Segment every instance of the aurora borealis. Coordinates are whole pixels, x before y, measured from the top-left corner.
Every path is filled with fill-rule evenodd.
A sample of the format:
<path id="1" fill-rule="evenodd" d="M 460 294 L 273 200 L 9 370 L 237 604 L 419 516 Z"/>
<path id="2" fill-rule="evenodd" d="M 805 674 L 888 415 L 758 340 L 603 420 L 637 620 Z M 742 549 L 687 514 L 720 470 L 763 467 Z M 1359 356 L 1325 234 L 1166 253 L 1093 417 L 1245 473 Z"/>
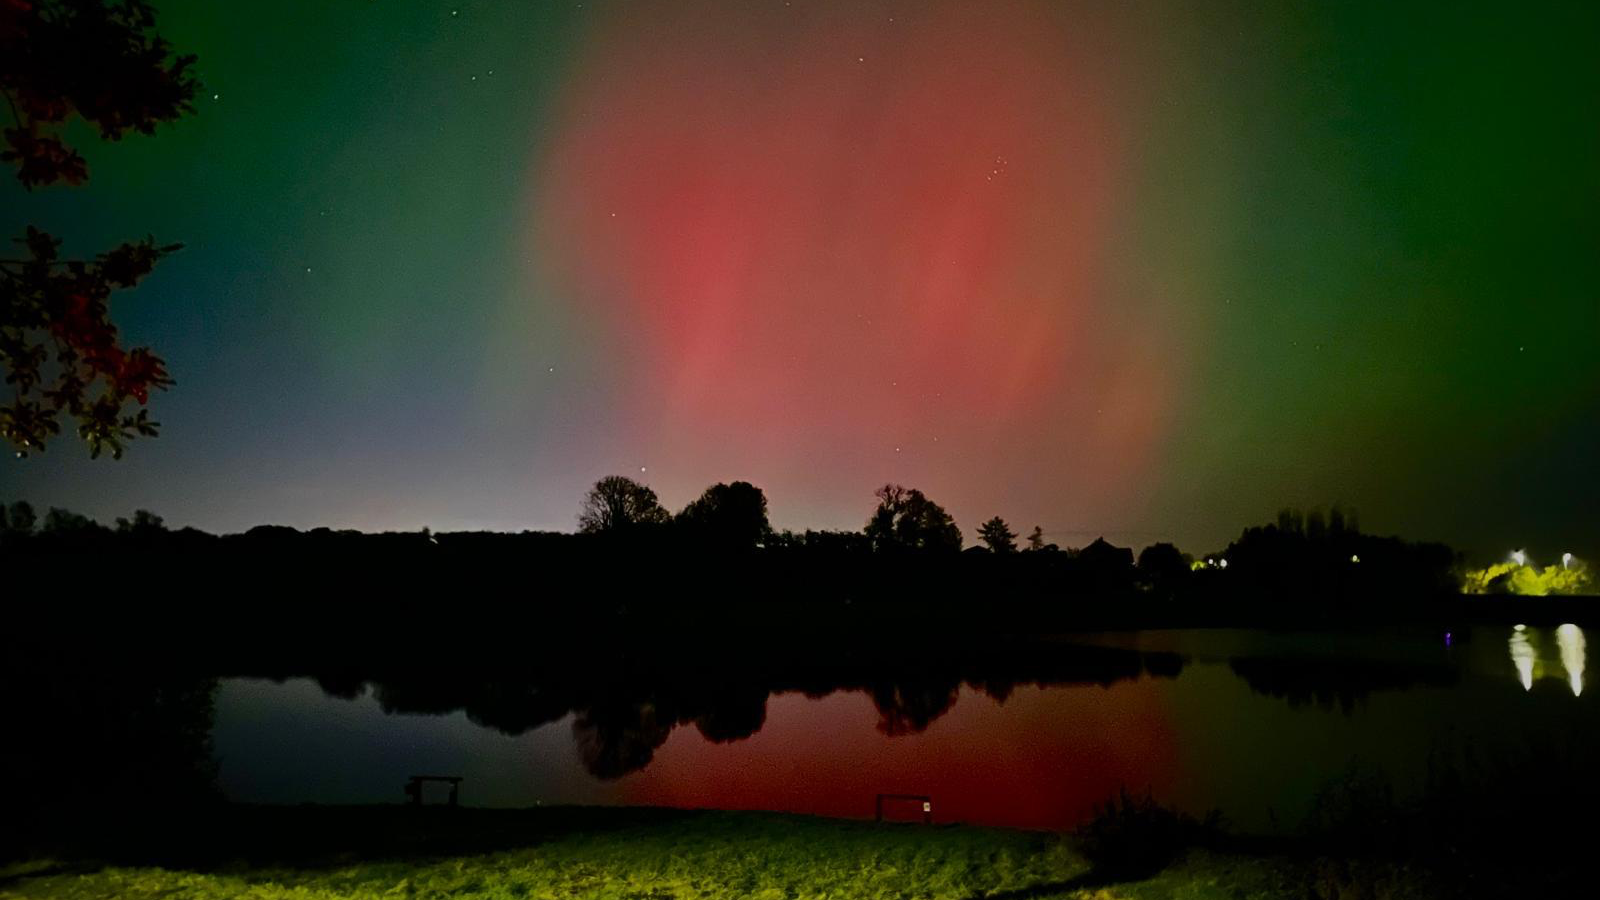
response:
<path id="1" fill-rule="evenodd" d="M 189 245 L 112 308 L 128 336 L 165 354 L 178 386 L 152 402 L 164 433 L 111 464 L 59 439 L 44 456 L 0 463 L 0 494 L 110 518 L 146 506 L 176 524 L 231 531 L 264 522 L 373 529 L 571 528 L 579 496 L 600 475 L 639 476 L 676 509 L 713 481 L 747 479 L 766 489 L 776 526 L 860 528 L 883 481 L 913 484 L 950 509 L 966 533 L 995 513 L 1065 544 L 1172 540 L 1203 552 L 1285 505 L 1348 504 L 1369 530 L 1446 541 L 1475 552 L 1600 553 L 1594 459 L 1600 451 L 1600 131 L 1594 115 L 1600 7 L 1574 3 L 1416 4 L 736 2 L 659 3 L 161 2 L 163 34 L 198 57 L 207 92 L 198 114 L 149 138 L 86 145 L 92 180 L 82 189 L 0 190 L 11 230 L 35 221 L 86 253 L 147 233 Z"/>

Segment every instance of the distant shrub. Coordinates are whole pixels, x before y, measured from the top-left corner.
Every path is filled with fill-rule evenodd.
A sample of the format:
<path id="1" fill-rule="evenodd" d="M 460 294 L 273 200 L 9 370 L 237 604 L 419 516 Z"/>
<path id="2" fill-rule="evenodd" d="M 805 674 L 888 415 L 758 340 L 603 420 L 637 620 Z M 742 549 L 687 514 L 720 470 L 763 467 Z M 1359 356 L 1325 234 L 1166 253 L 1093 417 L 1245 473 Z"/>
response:
<path id="1" fill-rule="evenodd" d="M 1402 795 L 1381 768 L 1356 762 L 1320 790 L 1303 825 L 1301 848 L 1318 858 L 1306 878 L 1314 897 L 1356 900 L 1442 896 L 1593 896 L 1585 866 L 1573 863 L 1591 851 L 1593 828 L 1588 812 L 1600 803 L 1600 777 L 1593 772 L 1594 742 L 1579 730 L 1564 722 L 1550 727 L 1534 726 L 1510 745 L 1447 744 L 1430 751 L 1426 780 Z"/>
<path id="2" fill-rule="evenodd" d="M 1190 847 L 1210 842 L 1220 832 L 1220 817 L 1213 811 L 1202 821 L 1156 802 L 1148 792 L 1141 797 L 1134 796 L 1124 786 L 1117 795 L 1094 809 L 1094 816 L 1077 831 L 1082 851 L 1092 866 L 1095 877 L 1120 880 L 1144 878 L 1155 874 L 1173 862 Z"/>
<path id="3" fill-rule="evenodd" d="M 1517 560 L 1508 560 L 1480 569 L 1466 571 L 1463 576 L 1463 591 L 1472 594 L 1510 594 L 1532 596 L 1591 594 L 1596 586 L 1590 570 L 1584 561 L 1567 554 L 1560 563 L 1542 567 Z"/>
<path id="4" fill-rule="evenodd" d="M 1311 864 L 1306 880 L 1311 897 L 1315 900 L 1420 900 L 1449 895 L 1440 893 L 1440 888 L 1423 874 L 1401 864 L 1389 861 L 1349 860 L 1322 858 Z"/>
<path id="5" fill-rule="evenodd" d="M 1406 813 L 1397 802 L 1392 784 L 1382 769 L 1353 761 L 1342 774 L 1325 782 L 1315 796 L 1302 828 L 1303 833 L 1323 847 L 1344 854 L 1367 854 L 1392 850 L 1398 847 L 1403 836 Z"/>

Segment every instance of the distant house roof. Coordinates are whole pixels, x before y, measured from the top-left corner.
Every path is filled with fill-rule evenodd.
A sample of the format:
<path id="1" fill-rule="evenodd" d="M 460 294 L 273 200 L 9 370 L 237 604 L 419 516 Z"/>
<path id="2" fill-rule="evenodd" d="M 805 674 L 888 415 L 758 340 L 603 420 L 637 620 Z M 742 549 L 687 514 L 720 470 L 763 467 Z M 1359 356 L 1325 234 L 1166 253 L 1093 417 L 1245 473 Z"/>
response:
<path id="1" fill-rule="evenodd" d="M 1111 567 L 1120 566 L 1132 567 L 1134 563 L 1134 554 L 1131 548 L 1117 547 L 1100 537 L 1079 552 L 1079 559 L 1094 565 Z"/>

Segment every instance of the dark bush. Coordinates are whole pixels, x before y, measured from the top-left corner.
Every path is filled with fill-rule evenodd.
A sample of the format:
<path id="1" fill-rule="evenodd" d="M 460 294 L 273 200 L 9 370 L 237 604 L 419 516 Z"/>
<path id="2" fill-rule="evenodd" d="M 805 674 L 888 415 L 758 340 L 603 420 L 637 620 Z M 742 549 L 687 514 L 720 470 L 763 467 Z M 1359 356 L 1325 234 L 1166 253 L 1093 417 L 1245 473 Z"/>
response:
<path id="1" fill-rule="evenodd" d="M 1220 831 L 1220 817 L 1213 811 L 1203 821 L 1157 803 L 1148 792 L 1142 797 L 1136 797 L 1123 788 L 1117 796 L 1096 807 L 1092 819 L 1077 830 L 1082 850 L 1093 867 L 1092 872 L 1097 879 L 1118 880 L 1140 879 L 1154 875 L 1173 862 L 1188 848 L 1207 843 Z"/>
<path id="2" fill-rule="evenodd" d="M 1406 811 L 1396 799 L 1393 787 L 1388 777 L 1381 769 L 1353 760 L 1344 773 L 1324 783 L 1315 796 L 1301 831 L 1318 846 L 1343 856 L 1365 856 L 1392 851 L 1403 843 L 1406 831 Z"/>

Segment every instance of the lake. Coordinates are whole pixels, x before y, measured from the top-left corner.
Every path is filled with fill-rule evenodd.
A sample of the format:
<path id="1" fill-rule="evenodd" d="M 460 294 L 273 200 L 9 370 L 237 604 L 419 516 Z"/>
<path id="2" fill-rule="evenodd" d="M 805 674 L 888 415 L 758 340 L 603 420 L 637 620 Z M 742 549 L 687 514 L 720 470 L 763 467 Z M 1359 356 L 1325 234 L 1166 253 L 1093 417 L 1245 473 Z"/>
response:
<path id="1" fill-rule="evenodd" d="M 1580 627 L 1475 628 L 1453 633 L 1412 629 L 1345 634 L 1210 630 L 1157 631 L 1065 637 L 1045 648 L 1045 674 L 859 679 L 753 688 L 704 673 L 668 692 L 634 686 L 554 696 L 540 685 L 466 684 L 459 697 L 423 684 L 227 678 L 218 689 L 213 737 L 222 789 L 231 800 L 269 803 L 399 803 L 411 774 L 459 775 L 463 804 L 496 807 L 590 804 L 769 810 L 870 819 L 879 794 L 926 795 L 933 820 L 1049 829 L 1072 827 L 1122 785 L 1199 814 L 1215 808 L 1243 832 L 1280 832 L 1299 826 L 1321 789 L 1353 771 L 1382 774 L 1402 797 L 1420 790 L 1432 762 L 1474 758 L 1517 777 L 1538 778 L 1540 763 L 1555 755 L 1590 755 L 1600 744 L 1600 714 L 1584 683 L 1590 652 Z M 920 819 L 921 801 L 889 802 L 889 818 Z"/>

